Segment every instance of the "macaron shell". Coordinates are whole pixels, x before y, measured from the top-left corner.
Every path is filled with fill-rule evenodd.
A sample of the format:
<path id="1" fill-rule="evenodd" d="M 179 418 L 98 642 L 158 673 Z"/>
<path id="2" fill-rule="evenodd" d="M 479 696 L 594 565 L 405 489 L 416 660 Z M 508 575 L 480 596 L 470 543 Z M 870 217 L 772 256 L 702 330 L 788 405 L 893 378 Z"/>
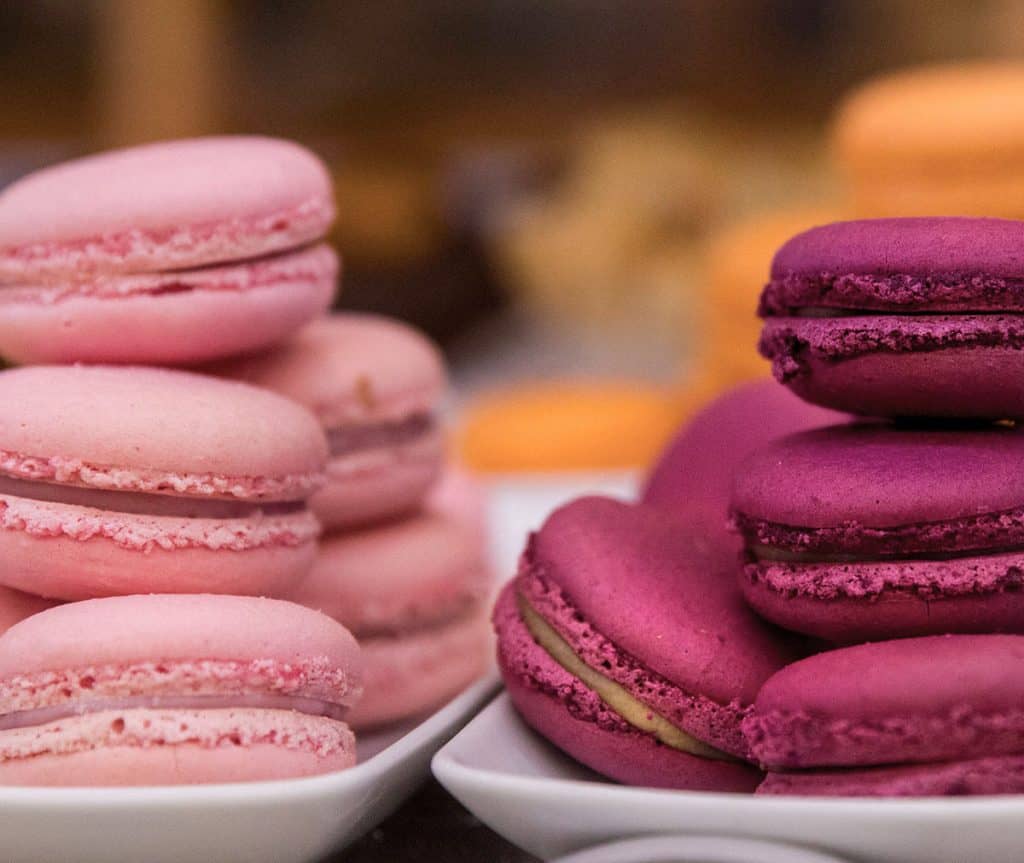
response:
<path id="1" fill-rule="evenodd" d="M 434 413 L 447 384 L 443 359 L 438 348 L 421 332 L 397 320 L 371 314 L 345 313 L 328 316 L 308 325 L 289 342 L 270 352 L 219 366 L 218 373 L 276 391 L 311 409 L 327 428 L 366 421 L 402 419 L 418 413 Z"/>
<path id="2" fill-rule="evenodd" d="M 811 403 L 836 410 L 868 416 L 1015 419 L 1024 417 L 1024 352 L 1020 346 L 1001 344 L 1003 337 L 997 332 L 990 335 L 994 344 L 969 347 L 950 347 L 924 352 L 870 352 L 837 361 L 813 351 L 783 349 L 773 358 L 773 374 L 798 396 Z M 786 328 L 789 323 L 780 318 L 779 327 Z"/>
<path id="3" fill-rule="evenodd" d="M 26 761 L 0 762 L 0 786 L 73 787 L 166 786 L 242 782 L 297 778 L 342 770 L 356 764 L 355 746 L 325 758 L 312 753 L 284 749 L 270 744 L 215 750 L 191 744 L 155 748 L 111 747 L 65 755 L 42 755 Z"/>
<path id="4" fill-rule="evenodd" d="M 139 367 L 79 366 L 39 366 L 0 371 L 0 470 L 12 476 L 117 489 L 272 499 L 302 499 L 320 483 L 327 446 L 318 422 L 307 410 L 279 396 L 250 386 L 186 372 Z"/>
<path id="5" fill-rule="evenodd" d="M 348 631 L 327 616 L 295 604 L 274 599 L 208 595 L 153 595 L 145 596 L 121 596 L 62 605 L 27 619 L 0 636 L 0 680 L 16 675 L 95 665 L 157 660 L 231 659 L 236 660 L 270 659 L 286 663 L 299 663 L 310 657 L 325 657 L 331 666 L 355 677 L 359 675 L 359 649 Z"/>
<path id="6" fill-rule="evenodd" d="M 290 596 L 293 601 L 325 612 L 359 636 L 385 632 L 398 633 L 452 621 L 487 600 L 493 579 L 484 559 L 484 550 L 479 533 L 451 517 L 427 513 L 361 531 L 328 536 L 323 540 L 312 571 Z"/>
<path id="7" fill-rule="evenodd" d="M 25 281 L 75 272 L 153 272 L 254 257 L 299 246 L 324 235 L 334 216 L 330 179 L 321 161 L 307 150 L 291 142 L 260 137 L 228 136 L 163 142 L 98 154 L 39 171 L 8 186 L 0 197 L 0 281 Z"/>
<path id="8" fill-rule="evenodd" d="M 741 589 L 748 604 L 762 617 L 786 629 L 835 643 L 848 644 L 892 638 L 957 633 L 1024 633 L 1024 597 L 1021 593 L 1024 567 L 1021 553 L 957 559 L 950 561 L 922 561 L 856 564 L 779 565 L 747 563 L 741 576 Z"/>
<path id="9" fill-rule="evenodd" d="M 602 713 L 610 713 L 597 696 L 559 665 L 534 640 L 516 611 L 507 588 L 494 615 L 499 640 L 498 657 L 507 692 L 523 719 L 539 733 L 574 758 L 605 776 L 627 784 L 666 788 L 750 792 L 757 786 L 762 774 L 749 765 L 739 762 L 704 759 L 663 745 L 651 735 L 634 730 L 623 721 L 609 722 L 602 718 Z M 591 710 L 570 707 L 568 696 L 577 688 L 590 694 Z"/>
<path id="10" fill-rule="evenodd" d="M 0 586 L 0 636 L 14 625 L 27 617 L 53 607 L 54 603 L 41 597 Z"/>
<path id="11" fill-rule="evenodd" d="M 273 545 L 237 551 L 196 547 L 167 549 L 155 547 L 145 551 L 125 548 L 110 540 L 98 537 L 85 541 L 65 536 L 37 537 L 21 531 L 0 530 L 0 556 L 4 561 L 0 582 L 9 587 L 54 599 L 75 600 L 148 593 L 210 593 L 258 596 L 282 596 L 292 591 L 311 569 L 316 555 L 316 542 L 311 540 L 297 545 Z"/>
<path id="12" fill-rule="evenodd" d="M 361 656 L 364 664 L 364 695 L 347 716 L 347 721 L 357 732 L 391 723 L 438 708 L 484 674 L 488 666 L 492 643 L 487 611 L 481 603 L 476 610 L 460 619 L 417 632 L 360 639 Z"/>
<path id="13" fill-rule="evenodd" d="M 327 531 L 364 526 L 379 521 L 409 514 L 419 508 L 442 472 L 445 452 L 443 432 L 435 426 L 415 441 L 332 458 L 327 463 L 327 484 L 311 496 L 310 506 Z"/>
<path id="14" fill-rule="evenodd" d="M 0 354 L 17 363 L 85 363 L 190 365 L 269 347 L 327 309 L 335 295 L 336 259 L 326 246 L 289 255 L 244 264 L 156 276 L 130 277 L 135 282 L 150 281 L 153 289 L 128 292 L 118 296 L 68 295 L 53 303 L 28 296 L 0 301 Z"/>
<path id="15" fill-rule="evenodd" d="M 0 785 L 55 786 L 138 786 L 250 781 L 298 777 L 344 769 L 356 763 L 355 738 L 345 723 L 282 710 L 224 710 L 157 710 L 111 711 L 66 718 L 54 725 L 0 734 Z M 11 751 L 22 741 L 27 753 L 22 757 Z"/>
<path id="16" fill-rule="evenodd" d="M 1024 756 L 1003 756 L 935 764 L 849 769 L 799 771 L 787 773 L 770 773 L 757 789 L 756 794 L 814 796 L 871 797 L 918 797 L 1017 794 L 1024 793 Z"/>

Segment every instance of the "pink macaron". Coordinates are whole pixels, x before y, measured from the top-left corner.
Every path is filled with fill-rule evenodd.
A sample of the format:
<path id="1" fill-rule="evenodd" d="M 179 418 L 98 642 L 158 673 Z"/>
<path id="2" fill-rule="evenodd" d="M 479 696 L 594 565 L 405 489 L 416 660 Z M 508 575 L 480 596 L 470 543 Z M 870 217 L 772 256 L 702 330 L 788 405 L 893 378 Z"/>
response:
<path id="1" fill-rule="evenodd" d="M 403 521 L 325 539 L 313 571 L 289 598 L 332 616 L 349 628 L 360 642 L 365 667 L 366 695 L 350 716 L 350 723 L 357 729 L 391 723 L 438 707 L 482 674 L 487 664 L 490 642 L 487 614 L 492 582 L 479 532 L 453 518 L 435 513 L 425 513 Z"/>
<path id="2" fill-rule="evenodd" d="M 0 785 L 69 786 L 153 785 L 247 781 L 297 777 L 344 769 L 356 762 L 354 739 L 344 717 L 362 691 L 359 649 L 346 629 L 324 615 L 280 600 L 210 595 L 110 597 L 65 605 L 34 615 L 0 636 Z"/>
<path id="3" fill-rule="evenodd" d="M 326 445 L 318 421 L 298 404 L 254 387 L 186 372 L 136 367 L 39 367 L 0 371 L 0 584 L 46 597 L 72 600 L 131 593 L 221 593 L 279 595 L 307 573 L 315 556 L 319 526 L 305 501 L 322 484 Z"/>
<path id="4" fill-rule="evenodd" d="M 160 364 L 192 364 L 262 348 L 281 340 L 327 308 L 334 293 L 339 262 L 329 246 L 318 244 L 334 218 L 332 187 L 325 167 L 311 152 L 289 141 L 239 135 L 164 142 L 99 154 L 44 169 L 15 182 L 0 194 L 0 355 L 20 363 L 75 362 Z"/>
<path id="5" fill-rule="evenodd" d="M 326 529 L 349 527 L 414 512 L 439 476 L 443 459 L 443 437 L 436 413 L 446 385 L 445 369 L 438 349 L 420 332 L 400 322 L 377 316 L 351 313 L 333 315 L 310 324 L 297 337 L 272 352 L 218 366 L 217 372 L 277 391 L 310 408 L 322 421 L 330 447 L 327 486 L 313 498 L 312 506 Z"/>

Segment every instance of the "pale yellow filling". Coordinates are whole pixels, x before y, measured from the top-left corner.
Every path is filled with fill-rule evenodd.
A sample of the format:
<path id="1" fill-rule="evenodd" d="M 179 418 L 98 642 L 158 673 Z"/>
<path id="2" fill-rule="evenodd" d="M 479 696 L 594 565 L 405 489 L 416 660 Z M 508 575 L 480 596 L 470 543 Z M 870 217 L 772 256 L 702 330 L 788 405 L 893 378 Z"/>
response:
<path id="1" fill-rule="evenodd" d="M 729 755 L 698 740 L 676 726 L 629 693 L 624 687 L 585 664 L 555 629 L 536 612 L 522 596 L 518 596 L 518 606 L 525 625 L 538 644 L 563 668 L 590 688 L 616 713 L 632 726 L 655 737 L 664 744 L 680 751 L 709 759 L 733 760 Z"/>

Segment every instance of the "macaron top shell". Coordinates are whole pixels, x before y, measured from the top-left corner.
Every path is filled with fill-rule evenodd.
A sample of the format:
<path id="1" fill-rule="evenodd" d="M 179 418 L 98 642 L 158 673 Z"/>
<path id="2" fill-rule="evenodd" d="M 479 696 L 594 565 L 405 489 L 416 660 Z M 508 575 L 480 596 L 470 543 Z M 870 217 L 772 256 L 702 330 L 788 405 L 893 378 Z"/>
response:
<path id="1" fill-rule="evenodd" d="M 532 537 L 521 563 L 524 572 L 540 574 L 559 587 L 586 621 L 616 646 L 689 693 L 702 695 L 721 704 L 751 703 L 764 680 L 792 658 L 785 644 L 743 604 L 729 569 L 734 560 L 733 549 L 701 547 L 699 539 L 679 530 L 676 520 L 648 506 L 632 506 L 606 498 L 586 497 L 557 509 Z"/>
<path id="2" fill-rule="evenodd" d="M 782 246 L 773 259 L 770 281 L 762 294 L 760 313 L 764 316 L 790 314 L 808 307 L 863 310 L 916 312 L 1001 310 L 1016 311 L 1024 310 L 1024 222 L 1004 219 L 955 217 L 911 217 L 837 222 L 800 233 Z"/>
<path id="3" fill-rule="evenodd" d="M 224 136 L 155 143 L 86 157 L 36 172 L 7 187 L 0 196 L 0 281 L 28 281 L 75 272 L 148 272 L 189 267 L 259 256 L 302 245 L 324 235 L 334 216 L 330 179 L 321 161 L 302 146 L 286 141 L 260 137 Z"/>
<path id="4" fill-rule="evenodd" d="M 0 638 L 0 680 L 32 673 L 110 664 L 127 665 L 141 662 L 220 660 L 237 661 L 270 660 L 286 664 L 300 663 L 312 657 L 324 659 L 333 668 L 358 678 L 359 656 L 357 644 L 345 628 L 323 614 L 289 602 L 262 598 L 213 595 L 162 595 L 155 594 L 90 600 L 58 606 L 20 622 Z"/>
<path id="5" fill-rule="evenodd" d="M 110 490 L 268 500 L 302 499 L 319 485 L 328 447 L 318 422 L 308 411 L 281 396 L 242 384 L 184 372 L 138 367 L 36 367 L 7 370 L 0 374 L 0 475 Z"/>
<path id="6" fill-rule="evenodd" d="M 241 359 L 218 368 L 219 372 L 281 393 L 311 409 L 328 426 L 363 420 L 401 418 L 414 413 L 434 411 L 445 389 L 446 377 L 443 359 L 437 347 L 420 331 L 398 321 L 370 314 L 346 313 L 333 315 L 310 324 L 288 343 L 266 354 Z"/>
<path id="7" fill-rule="evenodd" d="M 1024 433 L 1005 427 L 940 430 L 872 424 L 852 424 L 796 433 L 772 443 L 752 454 L 736 473 L 731 507 L 740 516 L 772 523 L 810 528 L 851 527 L 887 528 L 968 518 L 1024 509 Z"/>
<path id="8" fill-rule="evenodd" d="M 686 511 L 699 501 L 724 516 L 728 506 L 733 474 L 738 464 L 754 450 L 774 439 L 793 432 L 833 423 L 842 418 L 841 414 L 806 403 L 772 380 L 763 380 L 736 387 L 708 404 L 685 425 L 660 457 L 648 479 L 641 498 L 645 502 L 675 511 Z"/>

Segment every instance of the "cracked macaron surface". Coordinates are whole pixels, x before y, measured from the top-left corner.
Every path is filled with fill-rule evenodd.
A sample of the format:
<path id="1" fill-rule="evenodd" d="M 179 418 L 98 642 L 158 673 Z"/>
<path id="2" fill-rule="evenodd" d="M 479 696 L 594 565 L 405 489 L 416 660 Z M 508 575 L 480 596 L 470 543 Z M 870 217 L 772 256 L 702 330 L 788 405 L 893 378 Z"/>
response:
<path id="1" fill-rule="evenodd" d="M 731 555 L 715 557 L 716 544 L 706 537 L 687 535 L 675 519 L 650 507 L 629 505 L 603 498 L 583 498 L 556 510 L 527 544 L 517 578 L 503 590 L 494 614 L 499 661 L 511 698 L 529 724 L 582 762 L 619 781 L 665 787 L 750 790 L 759 777 L 743 760 L 749 754 L 739 728 L 761 682 L 796 655 L 793 647 L 747 610 L 726 571 Z"/>
<path id="2" fill-rule="evenodd" d="M 760 793 L 905 795 L 910 794 L 1019 793 L 1024 787 L 1024 716 L 1021 700 L 1024 689 L 1024 637 L 1013 635 L 943 635 L 872 643 L 821 653 L 784 668 L 765 683 L 757 697 L 753 712 L 743 720 L 743 729 L 755 757 L 770 773 Z"/>
<path id="3" fill-rule="evenodd" d="M 320 528 L 305 502 L 322 483 L 327 446 L 316 419 L 297 404 L 252 387 L 184 372 L 135 367 L 36 367 L 0 372 L 0 547 L 5 562 L 0 584 L 55 599 L 82 599 L 106 595 L 148 592 L 278 594 L 309 570 Z"/>
<path id="4" fill-rule="evenodd" d="M 927 416 L 1013 418 L 1024 415 L 1024 386 L 1017 386 L 1024 360 L 1024 223 L 1001 219 L 933 217 L 840 222 L 812 229 L 789 240 L 776 255 L 758 310 L 765 319 L 760 345 L 761 353 L 772 361 L 775 377 L 805 399 L 835 409 L 874 416 Z"/>
<path id="5" fill-rule="evenodd" d="M 99 599 L 59 606 L 22 621 L 0 637 L 0 785 L 133 785 L 255 780 L 307 775 L 350 767 L 355 761 L 354 739 L 344 719 L 361 694 L 361 668 L 357 643 L 343 627 L 322 614 L 279 600 L 210 595 L 149 595 Z"/>
<path id="6" fill-rule="evenodd" d="M 0 354 L 19 362 L 62 362 L 192 364 L 260 349 L 281 340 L 326 309 L 334 295 L 338 269 L 337 255 L 322 241 L 334 218 L 333 192 L 326 168 L 311 152 L 291 142 L 254 136 L 222 136 L 156 143 L 89 156 L 38 171 L 11 184 L 0 193 Z"/>
<path id="7" fill-rule="evenodd" d="M 1024 434 L 1003 426 L 931 429 L 864 423 L 820 429 L 788 436 L 750 455 L 735 478 L 731 516 L 746 546 L 740 579 L 745 597 L 762 616 L 786 628 L 840 643 L 950 632 L 1021 631 L 1024 627 L 1024 510 Z"/>

